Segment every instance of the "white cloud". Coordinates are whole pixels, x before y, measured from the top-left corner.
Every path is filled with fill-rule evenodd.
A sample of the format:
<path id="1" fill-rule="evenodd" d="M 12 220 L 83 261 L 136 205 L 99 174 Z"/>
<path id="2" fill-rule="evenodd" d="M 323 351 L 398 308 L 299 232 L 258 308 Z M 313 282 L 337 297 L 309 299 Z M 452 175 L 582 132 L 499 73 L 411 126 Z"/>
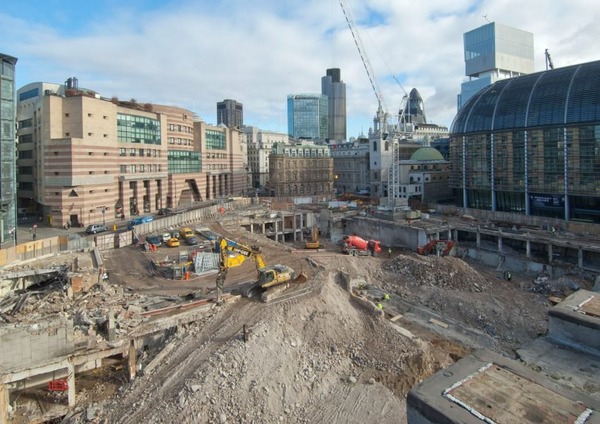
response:
<path id="1" fill-rule="evenodd" d="M 244 103 L 245 122 L 268 130 L 287 131 L 286 94 L 320 91 L 320 80 L 328 67 L 339 67 L 347 85 L 348 135 L 354 136 L 370 127 L 377 102 L 337 0 L 283 1 L 252 1 L 230 0 L 217 2 L 199 1 L 161 3 L 161 8 L 145 11 L 135 9 L 136 2 L 112 8 L 101 14 L 80 14 L 78 19 L 90 19 L 83 27 L 79 21 L 77 31 L 66 31 L 70 18 L 62 13 L 42 22 L 29 21 L 26 16 L 0 14 L 0 36 L 6 42 L 2 52 L 18 57 L 17 77 L 19 85 L 35 81 L 62 82 L 70 76 L 77 76 L 81 86 L 96 90 L 108 97 L 135 98 L 139 101 L 173 104 L 190 109 L 210 122 L 216 122 L 216 102 L 230 97 Z M 389 110 L 396 110 L 401 102 L 402 90 L 390 75 L 396 75 L 407 92 L 415 86 L 424 98 L 428 120 L 449 126 L 456 111 L 456 95 L 464 78 L 462 34 L 486 23 L 486 19 L 530 31 L 534 34 L 536 70 L 544 69 L 544 49 L 548 48 L 557 67 L 598 59 L 594 43 L 600 35 L 600 4 L 583 0 L 527 1 L 507 0 L 503 1 L 433 0 L 415 3 L 404 0 L 348 0 L 360 26 L 359 30 Z"/>

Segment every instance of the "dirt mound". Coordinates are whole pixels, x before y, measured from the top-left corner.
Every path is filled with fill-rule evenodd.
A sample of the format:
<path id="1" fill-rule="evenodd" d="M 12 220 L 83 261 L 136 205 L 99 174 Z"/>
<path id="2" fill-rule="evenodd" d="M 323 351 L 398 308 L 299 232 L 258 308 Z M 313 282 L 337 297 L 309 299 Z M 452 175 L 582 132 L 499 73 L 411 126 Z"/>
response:
<path id="1" fill-rule="evenodd" d="M 191 327 L 186 335 L 177 337 L 177 346 L 169 360 L 157 373 L 141 377 L 124 390 L 120 399 L 102 408 L 105 422 L 169 422 L 174 416 L 185 417 L 182 422 L 306 422 L 361 422 L 371 421 L 395 423 L 403 422 L 405 415 L 404 395 L 414 383 L 430 375 L 440 367 L 425 347 L 400 335 L 389 322 L 352 305 L 348 294 L 336 281 L 336 272 L 322 274 L 322 290 L 319 296 L 291 303 L 265 305 L 243 299 L 226 310 L 220 311 L 201 327 Z M 244 343 L 239 329 L 247 323 L 248 340 Z"/>

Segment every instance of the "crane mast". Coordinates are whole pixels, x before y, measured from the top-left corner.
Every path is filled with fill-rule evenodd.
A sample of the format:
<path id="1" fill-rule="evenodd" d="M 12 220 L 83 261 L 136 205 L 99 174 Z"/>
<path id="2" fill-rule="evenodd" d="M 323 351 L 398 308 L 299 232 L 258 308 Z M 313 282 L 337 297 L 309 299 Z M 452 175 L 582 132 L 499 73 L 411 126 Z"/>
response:
<path id="1" fill-rule="evenodd" d="M 365 69 L 378 103 L 377 116 L 381 125 L 387 121 L 387 109 L 386 109 L 383 96 L 376 79 L 375 80 L 375 75 L 365 50 L 359 33 L 356 27 L 354 19 L 350 9 L 344 0 L 339 0 L 340 5 L 358 51 L 362 62 Z"/>
<path id="2" fill-rule="evenodd" d="M 381 150 L 384 143 L 390 143 L 392 158 L 387 177 L 388 205 L 393 209 L 396 205 L 396 200 L 399 196 L 400 183 L 399 168 L 399 140 L 402 138 L 409 138 L 411 134 L 406 128 L 407 127 L 406 120 L 398 116 L 400 122 L 392 126 L 388 126 L 388 119 L 389 115 L 385 106 L 383 95 L 377 83 L 373 69 L 367 55 L 350 9 L 345 0 L 338 0 L 342 10 L 370 82 L 378 102 L 377 121 L 379 128 L 375 128 L 379 135 Z M 400 86 L 404 94 L 403 101 L 407 100 L 408 95 L 398 80 L 394 77 L 396 81 Z M 383 174 L 380 173 L 381 194 L 383 191 Z M 405 107 L 402 103 L 399 113 L 404 114 Z M 403 131 L 398 127 L 403 124 Z"/>

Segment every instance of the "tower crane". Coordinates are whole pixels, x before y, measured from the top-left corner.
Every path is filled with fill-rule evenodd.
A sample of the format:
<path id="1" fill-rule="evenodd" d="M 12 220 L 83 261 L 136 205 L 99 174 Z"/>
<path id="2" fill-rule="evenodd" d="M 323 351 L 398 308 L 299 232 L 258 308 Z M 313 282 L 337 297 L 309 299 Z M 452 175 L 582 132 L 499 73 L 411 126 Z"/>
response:
<path id="1" fill-rule="evenodd" d="M 388 173 L 388 206 L 394 209 L 396 200 L 399 195 L 400 178 L 399 173 L 399 141 L 402 139 L 410 138 L 410 131 L 407 131 L 407 126 L 406 119 L 401 118 L 400 114 L 403 114 L 405 109 L 405 103 L 408 99 L 408 95 L 394 75 L 394 78 L 404 93 L 403 101 L 400 107 L 398 115 L 398 122 L 392 125 L 388 125 L 389 114 L 385 105 L 383 95 L 375 77 L 373 69 L 367 55 L 353 17 L 350 8 L 345 0 L 338 0 L 365 69 L 373 90 L 378 102 L 377 116 L 375 132 L 378 132 L 381 143 L 386 142 L 390 143 L 392 147 L 392 163 Z M 382 189 L 383 194 L 383 181 L 380 181 Z M 400 123 L 403 127 L 401 132 Z"/>
<path id="2" fill-rule="evenodd" d="M 387 109 L 385 106 L 384 98 L 378 84 L 372 67 L 365 50 L 359 33 L 356 27 L 354 19 L 350 9 L 344 0 L 339 0 L 340 5 L 358 51 L 372 88 L 377 99 L 378 105 L 377 113 L 376 115 L 378 119 L 379 125 L 383 127 L 387 122 Z M 383 131 L 386 128 L 379 128 Z"/>

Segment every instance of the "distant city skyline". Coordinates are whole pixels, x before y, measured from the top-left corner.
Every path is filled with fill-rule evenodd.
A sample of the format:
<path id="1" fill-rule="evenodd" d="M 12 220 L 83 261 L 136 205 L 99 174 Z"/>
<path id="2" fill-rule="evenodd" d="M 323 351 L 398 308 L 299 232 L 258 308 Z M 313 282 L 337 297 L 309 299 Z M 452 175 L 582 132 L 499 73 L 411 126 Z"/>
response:
<path id="1" fill-rule="evenodd" d="M 260 0 L 250 3 L 227 1 L 213 3 L 178 0 L 117 2 L 113 0 L 86 2 L 47 0 L 6 0 L 0 12 L 0 35 L 4 42 L 3 53 L 19 58 L 16 77 L 17 88 L 32 82 L 64 83 L 68 77 L 78 77 L 80 86 L 95 90 L 105 96 L 179 106 L 191 110 L 209 124 L 217 123 L 215 104 L 224 99 L 235 99 L 244 105 L 244 123 L 270 131 L 287 132 L 286 97 L 288 93 L 319 92 L 323 71 L 328 68 L 340 68 L 347 87 L 348 138 L 367 133 L 377 106 L 377 102 L 337 0 L 312 0 L 294 3 Z M 600 4 L 583 0 L 546 2 L 506 0 L 500 3 L 489 0 L 423 4 L 407 13 L 408 1 L 383 1 L 349 1 L 389 112 L 400 107 L 403 92 L 396 79 L 407 92 L 417 87 L 427 108 L 428 121 L 450 126 L 456 112 L 456 95 L 466 78 L 463 51 L 463 33 L 492 21 L 531 32 L 534 36 L 535 72 L 545 68 L 544 50 L 549 49 L 556 68 L 598 59 L 594 42 L 600 35 Z"/>

